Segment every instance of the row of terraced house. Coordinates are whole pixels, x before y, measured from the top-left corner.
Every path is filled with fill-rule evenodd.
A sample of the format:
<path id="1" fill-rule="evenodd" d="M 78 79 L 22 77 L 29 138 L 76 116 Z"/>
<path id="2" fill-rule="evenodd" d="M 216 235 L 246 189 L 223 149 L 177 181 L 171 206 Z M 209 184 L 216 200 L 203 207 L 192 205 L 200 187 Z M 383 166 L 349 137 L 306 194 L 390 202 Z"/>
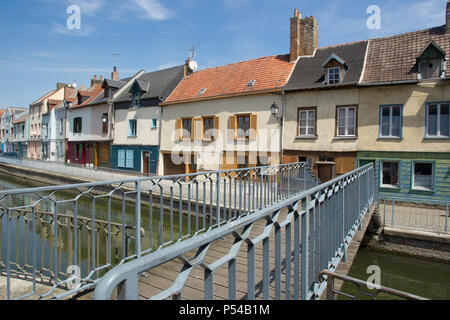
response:
<path id="1" fill-rule="evenodd" d="M 375 163 L 381 193 L 386 195 L 424 197 L 448 201 L 450 194 L 450 136 L 449 123 L 450 87 L 450 5 L 447 1 L 444 25 L 424 30 L 327 47 L 318 47 L 318 23 L 313 16 L 302 18 L 297 9 L 290 21 L 290 54 L 276 55 L 196 71 L 191 68 L 190 59 L 183 65 L 148 73 L 141 71 L 128 78 L 120 78 L 116 67 L 108 79 L 94 76 L 89 87 L 76 88 L 59 82 L 56 88 L 31 104 L 28 111 L 7 109 L 1 117 L 2 152 L 17 152 L 20 157 L 82 165 L 91 168 L 107 168 L 144 174 L 169 175 L 306 161 L 323 182 L 369 163 Z"/>

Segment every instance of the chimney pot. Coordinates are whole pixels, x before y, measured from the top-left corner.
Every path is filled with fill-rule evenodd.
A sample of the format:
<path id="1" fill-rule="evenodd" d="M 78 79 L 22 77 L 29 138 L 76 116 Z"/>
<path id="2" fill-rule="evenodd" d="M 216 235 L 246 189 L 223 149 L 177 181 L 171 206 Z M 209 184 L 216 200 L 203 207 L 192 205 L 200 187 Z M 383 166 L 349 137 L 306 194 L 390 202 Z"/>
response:
<path id="1" fill-rule="evenodd" d="M 113 68 L 113 72 L 111 74 L 111 79 L 114 80 L 119 80 L 119 75 L 117 71 L 117 67 L 116 66 Z"/>

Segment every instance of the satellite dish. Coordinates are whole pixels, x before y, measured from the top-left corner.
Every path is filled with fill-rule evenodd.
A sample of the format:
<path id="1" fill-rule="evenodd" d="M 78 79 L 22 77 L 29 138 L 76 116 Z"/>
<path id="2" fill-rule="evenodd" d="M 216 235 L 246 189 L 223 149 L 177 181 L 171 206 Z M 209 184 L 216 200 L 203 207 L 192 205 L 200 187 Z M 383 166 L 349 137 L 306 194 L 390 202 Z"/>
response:
<path id="1" fill-rule="evenodd" d="M 72 88 L 77 88 L 77 83 L 74 82 L 72 85 Z"/>
<path id="2" fill-rule="evenodd" d="M 198 69 L 198 65 L 196 61 L 193 60 L 189 62 L 189 67 L 192 71 L 196 71 Z"/>

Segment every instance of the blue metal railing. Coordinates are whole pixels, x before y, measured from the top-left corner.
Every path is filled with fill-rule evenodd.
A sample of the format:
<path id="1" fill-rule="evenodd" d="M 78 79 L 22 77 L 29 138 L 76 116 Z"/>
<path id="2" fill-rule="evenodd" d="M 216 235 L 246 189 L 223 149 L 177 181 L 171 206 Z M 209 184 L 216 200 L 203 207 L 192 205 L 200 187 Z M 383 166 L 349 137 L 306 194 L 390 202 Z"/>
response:
<path id="1" fill-rule="evenodd" d="M 30 296 L 61 299 L 94 287 L 108 270 L 136 259 L 195 241 L 209 232 L 232 226 L 242 217 L 249 217 L 306 190 L 316 187 L 320 183 L 304 162 L 294 164 L 170 176 L 38 188 L 0 191 L 0 281 L 6 280 L 5 293 L 0 292 L 6 299 L 22 299 Z M 23 286 L 23 280 L 32 285 L 26 293 L 16 288 Z"/>
<path id="2" fill-rule="evenodd" d="M 421 231 L 425 231 L 449 234 L 449 212 L 450 200 L 433 200 L 415 197 L 387 197 L 385 196 L 380 198 L 380 213 L 382 213 L 383 222 L 383 226 L 395 228 L 403 228 Z"/>
<path id="3" fill-rule="evenodd" d="M 377 198 L 373 164 L 364 167 L 324 184 L 302 191 L 298 188 L 270 205 L 257 207 L 253 212 L 246 212 L 225 224 L 209 230 L 202 234 L 119 266 L 108 272 L 96 286 L 94 298 L 100 300 L 111 299 L 115 288 L 119 299 L 137 300 L 140 295 L 138 283 L 142 275 L 157 268 L 170 261 L 182 260 L 182 266 L 167 288 L 147 298 L 156 299 L 182 298 L 184 289 L 192 272 L 197 268 L 204 270 L 203 289 L 205 299 L 213 299 L 215 295 L 215 273 L 222 267 L 228 268 L 228 299 L 237 299 L 237 261 L 239 256 L 241 267 L 243 255 L 239 255 L 242 245 L 246 244 L 245 262 L 246 266 L 246 294 L 244 298 L 253 299 L 257 297 L 256 287 L 261 288 L 259 297 L 268 300 L 272 296 L 276 299 L 317 299 L 326 289 L 326 282 L 318 283 L 319 274 L 323 269 L 334 271 L 341 260 L 346 258 L 346 250 L 351 240 L 362 223 L 363 218 Z M 223 253 L 213 261 L 207 260 L 208 252 L 220 240 L 226 237 L 232 237 L 228 254 Z M 255 281 L 256 269 L 262 272 L 262 285 L 257 285 Z M 261 231 L 255 235 L 251 234 L 261 221 L 265 224 Z M 255 259 L 255 249 L 262 244 L 261 259 Z M 196 250 L 194 258 L 186 258 L 186 254 Z M 269 268 L 272 257 L 274 269 Z M 273 241 L 274 245 L 272 252 L 270 245 Z M 240 285 L 243 282 L 241 273 Z M 282 248 L 284 238 L 284 251 Z"/>

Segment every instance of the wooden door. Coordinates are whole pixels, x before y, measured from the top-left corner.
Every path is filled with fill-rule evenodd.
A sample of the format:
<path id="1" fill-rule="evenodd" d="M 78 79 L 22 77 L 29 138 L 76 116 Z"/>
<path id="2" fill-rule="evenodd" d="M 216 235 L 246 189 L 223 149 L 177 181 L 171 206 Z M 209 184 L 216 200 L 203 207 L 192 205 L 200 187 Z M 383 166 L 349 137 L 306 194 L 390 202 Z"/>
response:
<path id="1" fill-rule="evenodd" d="M 143 152 L 143 173 L 145 174 L 149 174 L 150 170 L 150 152 Z"/>
<path id="2" fill-rule="evenodd" d="M 100 152 L 100 147 L 99 143 L 95 143 L 95 156 L 94 163 L 95 167 L 99 167 L 99 164 L 100 160 L 99 162 Z"/>
<path id="3" fill-rule="evenodd" d="M 334 164 L 328 163 L 319 163 L 318 166 L 318 170 L 319 178 L 322 183 L 332 180 L 334 177 Z"/>

